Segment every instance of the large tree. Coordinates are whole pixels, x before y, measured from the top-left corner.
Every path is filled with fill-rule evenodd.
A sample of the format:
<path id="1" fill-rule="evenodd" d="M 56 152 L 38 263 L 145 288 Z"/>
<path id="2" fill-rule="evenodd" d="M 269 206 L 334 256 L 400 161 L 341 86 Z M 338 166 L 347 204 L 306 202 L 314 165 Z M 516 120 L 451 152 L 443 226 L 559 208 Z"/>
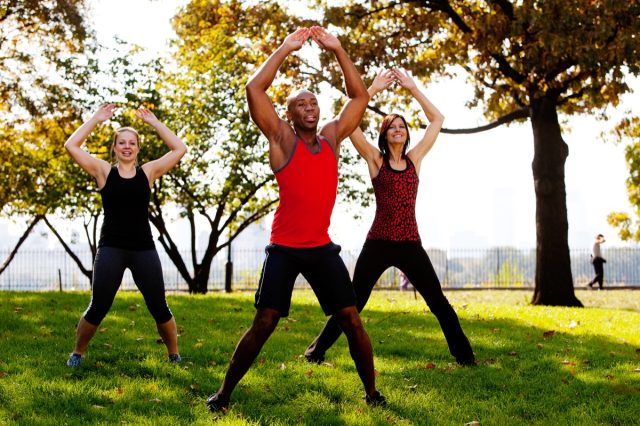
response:
<path id="1" fill-rule="evenodd" d="M 41 203 L 48 193 L 37 190 L 53 182 L 45 177 L 56 163 L 60 153 L 54 145 L 60 142 L 49 137 L 57 131 L 76 119 L 76 104 L 77 88 L 86 85 L 89 74 L 85 71 L 94 64 L 92 57 L 95 45 L 83 12 L 85 0 L 60 1 L 9 0 L 0 2 L 0 127 L 2 131 L 0 146 L 0 172 L 4 178 L 0 181 L 0 214 L 15 219 L 24 218 L 28 225 L 1 266 L 0 273 L 5 270 L 35 225 L 42 220 L 49 222 L 45 215 L 51 211 Z M 50 188 L 49 195 L 60 187 L 55 185 Z M 52 195 L 48 201 L 56 201 Z"/>
<path id="2" fill-rule="evenodd" d="M 529 121 L 532 128 L 534 155 L 532 166 L 536 198 L 536 272 L 533 304 L 574 306 L 583 305 L 575 296 L 570 265 L 564 167 L 569 152 L 563 136 L 558 114 L 603 113 L 605 107 L 617 104 L 620 96 L 629 90 L 624 78 L 639 73 L 640 3 L 599 0 L 574 0 L 560 1 L 526 0 L 515 2 L 504 0 L 433 0 L 361 1 L 349 0 L 339 7 L 332 7 L 330 2 L 323 2 L 325 25 L 335 25 L 343 35 L 341 39 L 363 72 L 395 65 L 407 68 L 417 77 L 427 81 L 435 76 L 465 75 L 475 94 L 468 106 L 482 106 L 488 123 L 483 127 L 442 131 L 453 133 L 471 133 L 518 121 Z M 335 74 L 322 64 L 321 76 L 335 82 Z M 448 119 L 456 128 L 465 126 Z"/>

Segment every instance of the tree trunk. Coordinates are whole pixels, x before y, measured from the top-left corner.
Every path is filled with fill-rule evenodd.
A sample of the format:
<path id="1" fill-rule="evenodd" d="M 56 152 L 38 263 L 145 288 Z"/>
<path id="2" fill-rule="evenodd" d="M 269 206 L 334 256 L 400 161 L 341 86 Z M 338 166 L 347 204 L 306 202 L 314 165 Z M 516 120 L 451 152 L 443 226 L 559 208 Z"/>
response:
<path id="1" fill-rule="evenodd" d="M 211 260 L 207 261 L 205 258 L 202 263 L 198 265 L 194 274 L 194 278 L 189 284 L 189 292 L 199 294 L 206 294 L 208 290 L 209 273 L 211 268 Z"/>
<path id="2" fill-rule="evenodd" d="M 531 120 L 534 138 L 534 159 L 532 165 L 536 198 L 536 262 L 535 287 L 532 305 L 583 306 L 574 293 L 568 238 L 568 227 L 564 173 L 565 162 L 568 156 L 568 147 L 562 138 L 556 110 L 556 97 L 548 95 L 541 99 L 533 100 L 531 106 Z"/>

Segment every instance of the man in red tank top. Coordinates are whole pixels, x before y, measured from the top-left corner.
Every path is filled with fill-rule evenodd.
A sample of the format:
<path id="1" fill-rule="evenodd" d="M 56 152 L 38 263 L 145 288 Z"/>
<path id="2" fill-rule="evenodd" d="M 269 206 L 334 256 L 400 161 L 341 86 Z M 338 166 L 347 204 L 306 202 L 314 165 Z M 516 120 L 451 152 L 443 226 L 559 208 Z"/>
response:
<path id="1" fill-rule="evenodd" d="M 337 319 L 347 338 L 350 350 L 366 392 L 365 399 L 370 405 L 384 404 L 385 398 L 376 390 L 371 342 L 362 325 L 355 303 L 355 296 L 348 272 L 339 254 L 341 247 L 331 242 L 328 232 L 331 213 L 335 202 L 338 179 L 338 162 L 340 142 L 352 133 L 359 124 L 369 100 L 369 94 L 356 69 L 337 38 L 320 27 L 298 29 L 287 37 L 281 45 L 249 80 L 246 89 L 251 117 L 269 141 L 269 161 L 279 186 L 280 202 L 275 214 L 270 244 L 266 249 L 267 254 L 255 300 L 257 310 L 253 323 L 240 340 L 232 357 L 227 373 L 219 390 L 206 401 L 210 411 L 226 410 L 232 391 L 248 370 L 281 318 L 288 315 L 294 282 L 300 273 L 305 277 L 314 291 L 325 314 Z M 271 85 L 280 66 L 289 54 L 300 49 L 309 38 L 315 41 L 319 47 L 334 53 L 342 70 L 349 99 L 338 116 L 318 130 L 320 112 L 316 95 L 306 90 L 295 92 L 287 100 L 286 121 L 280 118 L 266 92 Z"/>

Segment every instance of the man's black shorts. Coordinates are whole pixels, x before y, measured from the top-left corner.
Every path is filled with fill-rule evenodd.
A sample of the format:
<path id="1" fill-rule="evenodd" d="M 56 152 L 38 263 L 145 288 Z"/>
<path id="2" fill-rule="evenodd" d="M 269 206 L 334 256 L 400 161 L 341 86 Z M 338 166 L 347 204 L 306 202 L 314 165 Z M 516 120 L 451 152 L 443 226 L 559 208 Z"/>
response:
<path id="1" fill-rule="evenodd" d="M 342 259 L 339 255 L 341 247 L 333 243 L 311 248 L 294 248 L 273 244 L 268 245 L 265 250 L 266 254 L 258 289 L 255 296 L 255 308 L 270 308 L 279 311 L 283 317 L 288 316 L 294 284 L 298 274 L 302 274 L 308 282 L 316 295 L 323 310 L 326 315 L 331 315 L 343 308 L 355 305 L 355 295 L 348 271 Z"/>

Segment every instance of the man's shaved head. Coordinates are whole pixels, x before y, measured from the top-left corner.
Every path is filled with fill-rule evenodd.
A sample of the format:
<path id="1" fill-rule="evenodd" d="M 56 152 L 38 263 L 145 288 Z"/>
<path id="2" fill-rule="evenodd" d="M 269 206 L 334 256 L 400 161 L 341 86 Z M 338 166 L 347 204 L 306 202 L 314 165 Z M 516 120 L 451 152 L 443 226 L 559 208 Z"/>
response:
<path id="1" fill-rule="evenodd" d="M 286 100 L 287 110 L 290 110 L 291 104 L 295 101 L 299 99 L 311 97 L 316 98 L 315 94 L 308 90 L 304 89 L 294 89 L 289 95 Z"/>

